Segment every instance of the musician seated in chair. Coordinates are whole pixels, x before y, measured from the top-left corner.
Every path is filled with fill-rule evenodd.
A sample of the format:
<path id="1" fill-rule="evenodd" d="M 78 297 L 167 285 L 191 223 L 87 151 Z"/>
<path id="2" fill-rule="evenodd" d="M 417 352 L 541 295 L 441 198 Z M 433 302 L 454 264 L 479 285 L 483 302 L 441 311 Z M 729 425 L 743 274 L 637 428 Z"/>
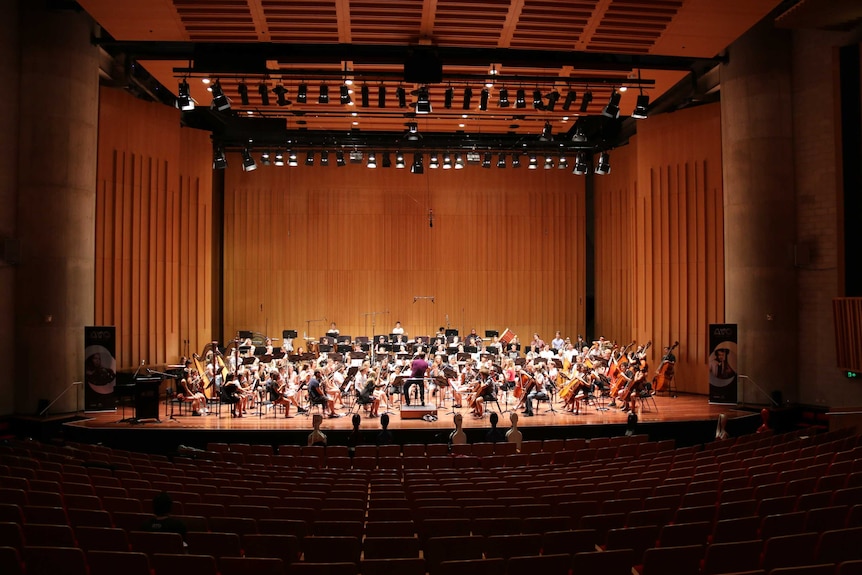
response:
<path id="1" fill-rule="evenodd" d="M 312 405 L 323 405 L 328 413 L 329 417 L 335 418 L 340 416 L 336 413 L 334 404 L 335 402 L 334 398 L 324 394 L 320 384 L 321 372 L 318 370 L 314 370 L 314 374 L 309 381 L 308 386 L 308 394 L 309 400 Z"/>
<path id="2" fill-rule="evenodd" d="M 220 391 L 220 401 L 231 406 L 231 417 L 242 417 L 242 408 L 245 401 L 242 395 L 241 389 L 236 380 L 234 374 L 228 374 L 225 382 Z"/>
<path id="3" fill-rule="evenodd" d="M 473 408 L 474 406 L 473 414 L 477 417 L 482 417 L 484 414 L 484 403 L 496 401 L 494 385 L 494 380 L 489 369 L 483 366 L 479 370 L 479 376 L 476 383 L 476 392 Z"/>
<path id="4" fill-rule="evenodd" d="M 525 416 L 530 417 L 534 415 L 533 400 L 549 400 L 551 391 L 552 384 L 546 375 L 544 366 L 539 365 L 536 370 L 534 376 L 537 383 L 527 395 L 525 406 Z"/>

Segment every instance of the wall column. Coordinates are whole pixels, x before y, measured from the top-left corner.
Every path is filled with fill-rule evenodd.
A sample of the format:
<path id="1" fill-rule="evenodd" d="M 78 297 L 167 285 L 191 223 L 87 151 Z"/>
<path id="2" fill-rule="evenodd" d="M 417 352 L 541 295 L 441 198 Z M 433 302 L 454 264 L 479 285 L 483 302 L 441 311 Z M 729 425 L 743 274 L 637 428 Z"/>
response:
<path id="1" fill-rule="evenodd" d="M 29 0 L 20 2 L 20 54 L 17 229 L 21 247 L 21 262 L 16 271 L 15 391 L 15 410 L 21 413 L 34 413 L 40 399 L 52 400 L 73 382 L 83 379 L 83 327 L 92 323 L 94 316 L 94 230 L 99 72 L 97 48 L 91 43 L 92 25 L 85 13 L 69 10 L 49 10 L 43 0 Z M 70 412 L 83 405 L 83 389 L 79 390 L 80 404 L 73 389 L 52 407 L 51 413 Z"/>
<path id="2" fill-rule="evenodd" d="M 791 92 L 792 69 L 791 65 L 792 41 L 790 32 L 774 29 L 771 18 L 767 17 L 729 47 L 729 62 L 721 70 L 722 149 L 724 185 L 725 275 L 725 318 L 728 323 L 738 323 L 740 336 L 738 372 L 751 378 L 741 380 L 740 401 L 768 404 L 769 399 L 755 387 L 755 383 L 769 393 L 780 391 L 784 400 L 797 400 L 797 280 L 794 265 L 795 224 L 794 177 Z"/>

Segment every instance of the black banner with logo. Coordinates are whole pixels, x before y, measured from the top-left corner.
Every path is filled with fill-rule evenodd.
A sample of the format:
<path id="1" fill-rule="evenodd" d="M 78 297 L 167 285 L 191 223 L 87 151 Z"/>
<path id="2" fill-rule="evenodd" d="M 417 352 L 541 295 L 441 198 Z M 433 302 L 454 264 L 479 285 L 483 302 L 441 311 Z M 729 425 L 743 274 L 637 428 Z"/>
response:
<path id="1" fill-rule="evenodd" d="M 114 326 L 91 326 L 85 328 L 84 344 L 85 348 L 84 361 L 85 411 L 112 410 L 116 408 L 115 388 L 116 384 L 116 330 Z"/>
<path id="2" fill-rule="evenodd" d="M 709 402 L 719 404 L 737 404 L 738 372 L 737 374 L 738 358 L 737 351 L 738 333 L 736 324 L 709 324 Z"/>

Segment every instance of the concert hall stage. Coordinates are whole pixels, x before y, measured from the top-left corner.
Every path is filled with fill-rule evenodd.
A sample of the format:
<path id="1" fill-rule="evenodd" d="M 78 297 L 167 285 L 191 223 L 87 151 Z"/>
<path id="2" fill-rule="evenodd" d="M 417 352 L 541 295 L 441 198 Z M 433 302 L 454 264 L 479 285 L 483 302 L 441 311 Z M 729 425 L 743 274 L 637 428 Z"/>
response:
<path id="1" fill-rule="evenodd" d="M 296 414 L 292 408 L 290 418 L 285 418 L 282 410 L 260 414 L 255 409 L 242 418 L 231 418 L 229 408 L 223 407 L 221 413 L 197 417 L 185 411 L 180 416 L 176 405 L 172 417 L 170 406 L 162 402 L 158 419 L 134 420 L 135 414 L 127 408 L 124 422 L 122 410 L 84 414 L 62 425 L 61 434 L 68 440 L 105 444 L 111 447 L 165 453 L 172 453 L 181 445 L 202 449 L 210 442 L 273 444 L 304 444 L 311 429 L 311 417 Z M 655 404 L 639 413 L 634 433 L 648 435 L 651 440 L 675 439 L 679 447 L 713 440 L 719 414 L 726 414 L 728 418 L 727 430 L 732 435 L 753 432 L 761 422 L 758 413 L 732 406 L 710 405 L 705 396 L 680 394 L 676 397 L 655 396 Z M 628 415 L 615 408 L 598 410 L 591 406 L 577 415 L 562 411 L 551 412 L 543 401 L 533 418 L 519 412 L 519 426 L 525 440 L 551 438 L 584 437 L 605 437 L 621 435 L 627 431 Z M 419 418 L 402 418 L 397 408 L 389 414 L 394 443 L 445 443 L 453 427 L 453 409 L 449 406 L 437 410 L 437 421 Z M 326 433 L 330 444 L 344 444 L 351 427 L 351 418 L 350 414 L 337 418 L 325 418 L 321 429 Z M 490 425 L 487 411 L 484 418 L 474 418 L 467 407 L 454 410 L 461 413 L 470 443 L 483 441 Z M 380 429 L 379 419 L 362 414 L 361 428 L 366 442 L 373 443 Z M 510 426 L 509 412 L 500 413 L 498 427 L 505 430 Z"/>

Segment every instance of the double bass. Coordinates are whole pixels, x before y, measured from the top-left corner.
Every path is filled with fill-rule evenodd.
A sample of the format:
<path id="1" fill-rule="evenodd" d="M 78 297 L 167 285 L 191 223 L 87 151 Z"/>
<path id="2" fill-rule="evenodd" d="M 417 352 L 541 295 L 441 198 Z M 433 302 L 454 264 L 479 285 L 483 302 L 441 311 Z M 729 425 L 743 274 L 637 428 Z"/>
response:
<path id="1" fill-rule="evenodd" d="M 618 356 L 610 362 L 607 375 L 611 382 L 610 396 L 613 398 L 617 396 L 621 385 L 625 382 L 625 378 L 623 377 L 624 367 L 628 364 L 627 353 L 630 348 L 636 344 L 634 340 L 620 351 Z"/>
<path id="2" fill-rule="evenodd" d="M 664 355 L 660 364 L 652 381 L 652 387 L 657 392 L 661 391 L 674 379 L 675 361 L 670 361 L 666 359 L 679 345 L 679 341 L 675 341 L 668 349 Z"/>

